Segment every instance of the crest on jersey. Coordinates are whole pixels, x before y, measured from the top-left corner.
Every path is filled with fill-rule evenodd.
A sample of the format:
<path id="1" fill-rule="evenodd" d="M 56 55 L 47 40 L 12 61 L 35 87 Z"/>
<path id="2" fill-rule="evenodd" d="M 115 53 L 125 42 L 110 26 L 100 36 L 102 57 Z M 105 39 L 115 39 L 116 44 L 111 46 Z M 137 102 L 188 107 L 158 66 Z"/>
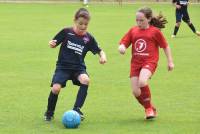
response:
<path id="1" fill-rule="evenodd" d="M 85 36 L 84 38 L 83 36 L 83 40 L 86 45 L 89 41 L 89 37 Z"/>
<path id="2" fill-rule="evenodd" d="M 140 53 L 146 50 L 146 41 L 142 39 L 138 39 L 135 43 L 135 50 Z"/>

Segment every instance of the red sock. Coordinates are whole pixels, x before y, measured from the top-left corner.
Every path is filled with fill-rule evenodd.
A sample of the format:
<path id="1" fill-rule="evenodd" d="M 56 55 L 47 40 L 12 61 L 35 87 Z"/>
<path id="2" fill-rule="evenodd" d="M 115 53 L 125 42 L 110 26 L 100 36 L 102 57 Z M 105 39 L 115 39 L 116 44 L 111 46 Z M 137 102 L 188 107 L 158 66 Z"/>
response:
<path id="1" fill-rule="evenodd" d="M 148 85 L 144 87 L 139 88 L 141 89 L 141 95 L 137 97 L 136 98 L 141 105 L 146 109 L 150 107 L 151 107 L 151 95 L 150 90 Z"/>

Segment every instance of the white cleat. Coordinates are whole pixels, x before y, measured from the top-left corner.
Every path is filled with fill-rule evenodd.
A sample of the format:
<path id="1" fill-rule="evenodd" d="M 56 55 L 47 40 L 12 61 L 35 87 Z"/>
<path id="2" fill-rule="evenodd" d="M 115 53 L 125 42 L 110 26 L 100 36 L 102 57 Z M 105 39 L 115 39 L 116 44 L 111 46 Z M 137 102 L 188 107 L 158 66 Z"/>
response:
<path id="1" fill-rule="evenodd" d="M 200 36 L 200 32 L 198 31 L 196 31 L 196 35 L 199 36 Z"/>
<path id="2" fill-rule="evenodd" d="M 172 38 L 175 38 L 177 36 L 175 35 L 171 35 Z"/>

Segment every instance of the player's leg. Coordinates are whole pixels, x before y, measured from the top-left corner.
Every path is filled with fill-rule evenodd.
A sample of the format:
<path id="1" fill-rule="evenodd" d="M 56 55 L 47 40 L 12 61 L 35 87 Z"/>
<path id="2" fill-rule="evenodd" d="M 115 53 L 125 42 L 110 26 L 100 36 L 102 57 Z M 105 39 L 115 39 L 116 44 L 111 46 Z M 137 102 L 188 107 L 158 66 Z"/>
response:
<path id="1" fill-rule="evenodd" d="M 200 32 L 196 31 L 196 30 L 193 24 L 190 20 L 190 19 L 189 15 L 187 11 L 185 11 L 183 15 L 183 20 L 186 24 L 187 22 L 187 24 L 193 32 L 194 33 L 199 36 L 200 36 Z"/>
<path id="2" fill-rule="evenodd" d="M 178 31 L 181 24 L 182 14 L 180 11 L 176 11 L 176 23 L 174 29 L 174 31 L 171 37 L 173 38 L 176 37 Z"/>
<path id="3" fill-rule="evenodd" d="M 44 116 L 45 116 L 45 120 L 47 121 L 51 121 L 53 119 L 54 113 L 56 106 L 59 93 L 61 89 L 61 88 L 66 86 L 66 82 L 69 78 L 69 75 L 65 72 L 61 70 L 56 70 L 52 80 L 52 85 L 51 83 L 52 88 L 49 95 L 48 100 L 47 109 Z"/>
<path id="4" fill-rule="evenodd" d="M 139 80 L 138 76 L 135 76 L 130 78 L 131 82 L 131 85 L 132 93 L 136 98 L 140 96 L 141 95 L 141 91 L 138 84 L 138 78 Z M 139 103 L 140 103 L 140 102 L 138 99 Z"/>
<path id="5" fill-rule="evenodd" d="M 151 101 L 151 94 L 150 89 L 148 85 L 148 81 L 152 75 L 152 73 L 149 69 L 143 68 L 142 68 L 139 76 L 138 85 L 141 90 L 141 95 L 137 98 L 141 98 L 139 99 L 142 100 L 143 105 L 145 109 L 146 119 L 150 119 L 156 117 L 156 109 L 152 106 Z"/>
<path id="6" fill-rule="evenodd" d="M 54 84 L 51 91 L 50 92 L 48 99 L 48 102 L 47 109 L 45 113 L 45 120 L 48 121 L 52 120 L 52 118 L 53 118 L 56 105 L 58 97 L 59 91 L 60 93 L 61 85 L 59 84 Z"/>
<path id="7" fill-rule="evenodd" d="M 84 116 L 80 109 L 81 109 L 84 104 L 85 100 L 86 100 L 88 88 L 90 80 L 89 77 L 86 72 L 84 73 L 79 74 L 77 78 L 80 83 L 80 87 L 78 91 L 76 99 L 73 110 L 77 111 L 80 115 L 82 120 L 84 119 Z"/>
<path id="8" fill-rule="evenodd" d="M 145 109 L 150 108 L 151 106 L 151 95 L 150 90 L 148 85 L 148 81 L 152 74 L 151 71 L 145 68 L 142 68 L 139 76 L 138 82 L 138 86 L 141 90 L 141 96 L 143 100 L 143 104 Z"/>
<path id="9" fill-rule="evenodd" d="M 155 108 L 153 109 L 152 105 L 151 107 L 151 101 L 150 103 L 151 97 L 150 91 L 148 87 L 148 86 L 141 88 L 140 89 L 139 82 L 139 77 L 131 77 L 131 84 L 132 92 L 135 97 L 142 106 L 144 107 L 145 111 L 145 118 L 148 119 L 155 117 L 156 112 L 155 114 L 154 110 Z"/>
<path id="10" fill-rule="evenodd" d="M 131 87 L 133 96 L 137 99 L 140 104 L 144 107 L 143 103 L 143 99 L 141 94 L 141 90 L 139 86 L 139 76 L 142 65 L 136 64 L 132 64 L 131 67 L 130 77 L 132 78 L 130 78 L 131 82 Z"/>
<path id="11" fill-rule="evenodd" d="M 176 37 L 178 31 L 180 26 L 181 22 L 177 22 L 175 25 L 173 35 L 172 33 L 172 38 Z"/>

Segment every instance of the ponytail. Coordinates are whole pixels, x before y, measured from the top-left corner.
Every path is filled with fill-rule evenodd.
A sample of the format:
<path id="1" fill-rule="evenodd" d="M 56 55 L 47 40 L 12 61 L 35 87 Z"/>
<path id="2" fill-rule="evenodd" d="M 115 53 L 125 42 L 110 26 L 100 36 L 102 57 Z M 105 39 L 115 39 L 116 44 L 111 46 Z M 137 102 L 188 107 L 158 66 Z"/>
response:
<path id="1" fill-rule="evenodd" d="M 161 29 L 166 27 L 165 26 L 165 25 L 167 22 L 166 18 L 160 13 L 159 14 L 159 15 L 155 17 L 154 16 L 151 18 L 150 25 L 152 25 L 156 27 Z"/>
<path id="2" fill-rule="evenodd" d="M 149 24 L 161 29 L 166 27 L 165 26 L 165 25 L 167 22 L 166 18 L 165 18 L 160 12 L 158 16 L 153 16 L 153 14 L 151 8 L 147 7 L 142 7 L 144 8 L 141 8 L 137 11 L 143 13 L 147 19 L 151 19 L 150 20 Z"/>

